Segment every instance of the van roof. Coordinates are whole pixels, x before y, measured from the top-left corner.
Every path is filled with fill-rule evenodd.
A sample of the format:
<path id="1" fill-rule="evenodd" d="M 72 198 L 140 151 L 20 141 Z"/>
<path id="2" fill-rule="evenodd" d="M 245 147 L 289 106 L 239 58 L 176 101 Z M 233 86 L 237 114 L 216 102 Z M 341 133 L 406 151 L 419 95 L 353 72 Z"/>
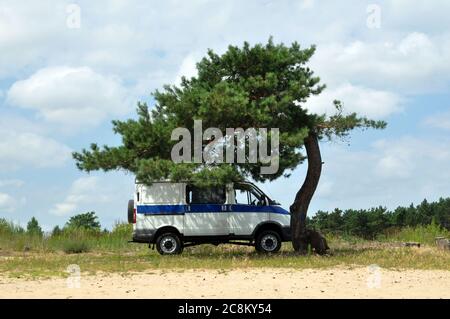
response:
<path id="1" fill-rule="evenodd" d="M 162 180 L 154 181 L 154 183 L 188 183 L 191 181 L 186 180 L 182 181 L 179 181 L 175 182 L 168 179 L 166 179 Z M 246 181 L 240 181 L 236 183 L 245 184 L 250 184 L 256 186 L 254 183 L 244 180 Z M 140 182 L 136 179 L 135 180 L 135 184 L 145 184 Z"/>

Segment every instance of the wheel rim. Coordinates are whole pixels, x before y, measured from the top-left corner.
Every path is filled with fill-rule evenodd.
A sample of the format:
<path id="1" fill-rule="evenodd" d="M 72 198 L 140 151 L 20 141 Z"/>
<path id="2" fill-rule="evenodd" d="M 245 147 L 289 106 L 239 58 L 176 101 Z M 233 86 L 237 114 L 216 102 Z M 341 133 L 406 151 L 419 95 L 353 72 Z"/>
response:
<path id="1" fill-rule="evenodd" d="M 160 246 L 162 251 L 165 253 L 169 254 L 175 252 L 176 248 L 177 248 L 177 244 L 176 240 L 172 237 L 164 237 L 161 241 Z"/>
<path id="2" fill-rule="evenodd" d="M 268 235 L 264 235 L 261 240 L 261 244 L 262 248 L 266 251 L 274 251 L 276 248 L 278 244 L 278 240 L 277 240 L 276 236 L 275 236 L 271 234 L 266 234 Z"/>

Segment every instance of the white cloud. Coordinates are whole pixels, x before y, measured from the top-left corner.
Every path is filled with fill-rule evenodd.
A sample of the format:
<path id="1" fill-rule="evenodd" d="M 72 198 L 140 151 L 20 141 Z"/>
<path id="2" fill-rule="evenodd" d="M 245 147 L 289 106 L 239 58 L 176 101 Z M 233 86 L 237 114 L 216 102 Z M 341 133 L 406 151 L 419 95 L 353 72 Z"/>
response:
<path id="1" fill-rule="evenodd" d="M 378 89 L 387 89 L 398 92 L 409 93 L 446 92 L 450 79 L 450 38 L 446 36 L 429 36 L 425 34 L 414 32 L 396 41 L 378 41 L 374 42 L 356 41 L 346 44 L 337 43 L 319 46 L 316 54 L 312 60 L 312 67 L 325 83 L 330 83 L 335 86 L 346 81 Z"/>
<path id="2" fill-rule="evenodd" d="M 183 76 L 189 79 L 192 77 L 197 76 L 198 73 L 196 67 L 196 63 L 202 58 L 197 54 L 190 54 L 185 58 L 184 58 L 179 69 L 179 70 L 175 79 L 175 84 L 180 86 L 181 80 Z"/>
<path id="3" fill-rule="evenodd" d="M 67 215 L 71 213 L 75 213 L 77 206 L 75 203 L 71 202 L 63 202 L 61 203 L 55 204 L 54 208 L 51 211 L 51 213 L 55 215 L 62 216 Z"/>
<path id="4" fill-rule="evenodd" d="M 320 114 L 326 114 L 330 115 L 335 113 L 335 108 L 333 104 L 334 99 L 340 100 L 344 105 L 344 112 L 348 113 L 355 112 L 359 114 L 373 118 L 384 118 L 393 113 L 401 110 L 401 106 L 402 98 L 396 94 L 391 92 L 375 90 L 363 87 L 355 86 L 348 83 L 337 87 L 324 90 L 320 95 L 311 97 L 305 105 L 310 112 Z"/>
<path id="5" fill-rule="evenodd" d="M 448 24 L 446 20 L 450 7 L 450 3 L 446 0 L 436 0 L 431 3 L 426 0 L 397 0 L 393 1 L 384 1 L 382 5 L 382 13 L 383 27 L 393 30 L 403 30 L 407 31 L 412 29 L 421 30 L 432 33 L 440 32 L 444 29 L 448 28 Z"/>
<path id="6" fill-rule="evenodd" d="M 376 162 L 375 171 L 376 175 L 388 179 L 404 179 L 411 178 L 414 173 L 416 162 L 412 159 L 417 151 L 418 150 L 414 148 L 419 141 L 407 138 L 400 141 L 382 140 L 377 141 L 374 145 L 374 154 L 378 154 L 379 157 Z"/>
<path id="7" fill-rule="evenodd" d="M 7 100 L 11 104 L 23 108 L 36 110 L 46 121 L 59 124 L 66 129 L 97 125 L 103 120 L 112 115 L 121 115 L 130 111 L 130 104 L 127 98 L 127 91 L 122 85 L 120 80 L 114 77 L 101 75 L 86 67 L 75 68 L 62 66 L 45 68 L 41 69 L 28 78 L 14 83 L 8 92 Z"/>
<path id="8" fill-rule="evenodd" d="M 51 0 L 40 3 L 22 4 L 16 1 L 3 1 L 0 13 L 0 41 L 3 45 L 0 55 L 0 77 L 35 68 L 39 65 L 86 65 L 102 73 L 111 72 L 118 75 L 132 86 L 150 77 L 173 80 L 177 75 L 178 67 L 190 52 L 198 51 L 205 55 L 207 48 L 222 49 L 228 44 L 241 44 L 245 39 L 252 43 L 264 41 L 272 34 L 275 40 L 287 43 L 298 40 L 302 45 L 318 44 L 316 71 L 326 81 L 347 82 L 383 90 L 397 88 L 407 91 L 421 90 L 426 91 L 443 89 L 448 82 L 449 31 L 445 21 L 445 13 L 450 7 L 448 1 L 439 1 L 432 4 L 421 0 L 411 1 L 379 2 L 382 12 L 382 28 L 376 31 L 366 28 L 367 3 L 354 0 L 343 5 L 331 2 L 317 4 L 314 0 L 270 1 L 191 1 L 187 3 L 176 1 L 168 1 L 130 5 L 118 0 L 107 6 L 99 2 L 81 2 L 81 29 L 69 29 L 66 25 L 66 3 Z M 153 81 L 147 92 L 159 87 L 166 82 Z M 142 12 L 146 12 L 146 19 L 142 19 Z M 346 15 L 338 14 L 344 10 Z"/>
<path id="9" fill-rule="evenodd" d="M 0 129 L 0 166 L 2 170 L 12 170 L 24 167 L 32 167 L 36 168 L 51 167 L 55 167 L 63 165 L 70 157 L 71 149 L 51 138 L 43 136 L 33 132 L 20 131 L 20 128 L 15 130 L 2 126 Z"/>
<path id="10" fill-rule="evenodd" d="M 0 187 L 11 187 L 18 188 L 22 187 L 25 183 L 25 182 L 19 179 L 6 179 L 4 180 L 0 180 Z"/>
<path id="11" fill-rule="evenodd" d="M 107 202 L 112 198 L 109 193 L 105 192 L 106 188 L 101 185 L 99 177 L 95 176 L 88 176 L 79 178 L 73 182 L 65 199 L 61 202 L 54 205 L 50 212 L 55 215 L 60 216 L 66 216 L 64 215 L 79 213 L 79 209 L 85 205 L 87 205 L 91 207 L 99 203 L 103 203 Z"/>
<path id="12" fill-rule="evenodd" d="M 21 116 L 12 115 L 7 112 L 3 112 L 7 109 L 6 108 L 2 109 L 1 103 L 0 106 L 0 111 L 4 111 L 0 113 L 0 131 L 12 131 L 33 133 L 39 135 L 48 135 L 49 131 L 48 127 L 39 122 L 30 120 L 25 117 Z"/>
<path id="13" fill-rule="evenodd" d="M 46 64 L 50 61 L 56 61 L 60 59 L 72 56 L 67 49 L 68 45 L 78 46 L 78 50 L 83 51 L 82 41 L 79 42 L 80 30 L 68 29 L 66 22 L 68 15 L 66 11 L 68 3 L 64 1 L 52 0 L 41 1 L 40 3 L 28 3 L 11 0 L 2 0 L 0 10 L 0 41 L 1 45 L 0 56 L 0 79 L 5 78 L 15 78 L 24 71 L 36 69 L 39 65 Z"/>
<path id="14" fill-rule="evenodd" d="M 299 8 L 302 9 L 309 9 L 314 7 L 315 3 L 315 1 L 313 0 L 302 0 L 300 1 L 299 2 Z"/>
<path id="15" fill-rule="evenodd" d="M 17 204 L 15 199 L 10 195 L 5 193 L 0 193 L 0 213 L 3 212 L 11 213 L 12 212 L 16 209 Z"/>
<path id="16" fill-rule="evenodd" d="M 445 112 L 447 113 L 442 113 L 431 116 L 427 118 L 423 123 L 429 127 L 445 130 L 450 130 L 450 112 Z"/>

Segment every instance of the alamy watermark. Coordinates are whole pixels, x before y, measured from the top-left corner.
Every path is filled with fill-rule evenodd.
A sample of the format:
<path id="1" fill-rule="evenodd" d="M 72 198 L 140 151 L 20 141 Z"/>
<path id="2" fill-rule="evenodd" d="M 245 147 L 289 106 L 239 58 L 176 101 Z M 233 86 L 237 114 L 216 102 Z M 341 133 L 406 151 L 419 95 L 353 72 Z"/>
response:
<path id="1" fill-rule="evenodd" d="M 80 266 L 76 264 L 70 264 L 66 269 L 66 271 L 69 275 L 66 280 L 67 288 L 72 289 L 79 289 L 80 287 L 81 279 L 81 275 Z"/>
<path id="2" fill-rule="evenodd" d="M 377 264 L 373 264 L 367 267 L 368 274 L 367 281 L 367 287 L 370 289 L 377 289 L 381 288 L 381 283 L 382 279 L 381 270 L 380 266 L 376 265 Z"/>
<path id="3" fill-rule="evenodd" d="M 381 27 L 381 9 L 380 5 L 376 4 L 369 4 L 366 9 L 366 13 L 368 14 L 366 22 L 367 27 L 370 29 L 380 29 Z"/>
<path id="4" fill-rule="evenodd" d="M 267 128 L 248 128 L 245 130 L 241 128 L 226 128 L 225 136 L 219 128 L 207 128 L 203 133 L 202 120 L 195 120 L 193 131 L 194 135 L 192 140 L 191 132 L 186 128 L 177 128 L 172 131 L 171 138 L 174 141 L 179 140 L 172 149 L 171 154 L 172 161 L 176 163 L 204 163 L 208 164 L 233 163 L 260 163 L 268 166 L 261 166 L 260 170 L 261 174 L 275 174 L 279 168 L 279 128 L 271 128 L 269 132 Z M 209 142 L 203 149 L 203 141 Z M 268 140 L 270 134 L 270 149 L 268 146 Z M 194 148 L 192 154 L 192 143 Z M 224 156 L 224 148 L 225 150 L 225 159 Z"/>
<path id="5" fill-rule="evenodd" d="M 78 4 L 72 3 L 73 4 L 68 4 L 66 7 L 67 18 L 66 19 L 66 24 L 67 28 L 72 29 L 77 29 L 81 28 L 81 8 Z"/>

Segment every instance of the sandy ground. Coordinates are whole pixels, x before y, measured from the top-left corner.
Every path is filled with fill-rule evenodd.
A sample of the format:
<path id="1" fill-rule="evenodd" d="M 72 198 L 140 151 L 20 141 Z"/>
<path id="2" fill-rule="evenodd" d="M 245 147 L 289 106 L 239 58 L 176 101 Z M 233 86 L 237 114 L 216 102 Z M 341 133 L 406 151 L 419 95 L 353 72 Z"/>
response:
<path id="1" fill-rule="evenodd" d="M 414 270 L 396 271 L 372 268 L 339 268 L 315 270 L 275 269 L 240 269 L 227 271 L 219 270 L 149 271 L 144 273 L 116 274 L 106 274 L 73 276 L 67 279 L 59 278 L 40 280 L 13 279 L 0 275 L 0 298 L 445 298 L 450 299 L 450 271 L 434 271 Z"/>

